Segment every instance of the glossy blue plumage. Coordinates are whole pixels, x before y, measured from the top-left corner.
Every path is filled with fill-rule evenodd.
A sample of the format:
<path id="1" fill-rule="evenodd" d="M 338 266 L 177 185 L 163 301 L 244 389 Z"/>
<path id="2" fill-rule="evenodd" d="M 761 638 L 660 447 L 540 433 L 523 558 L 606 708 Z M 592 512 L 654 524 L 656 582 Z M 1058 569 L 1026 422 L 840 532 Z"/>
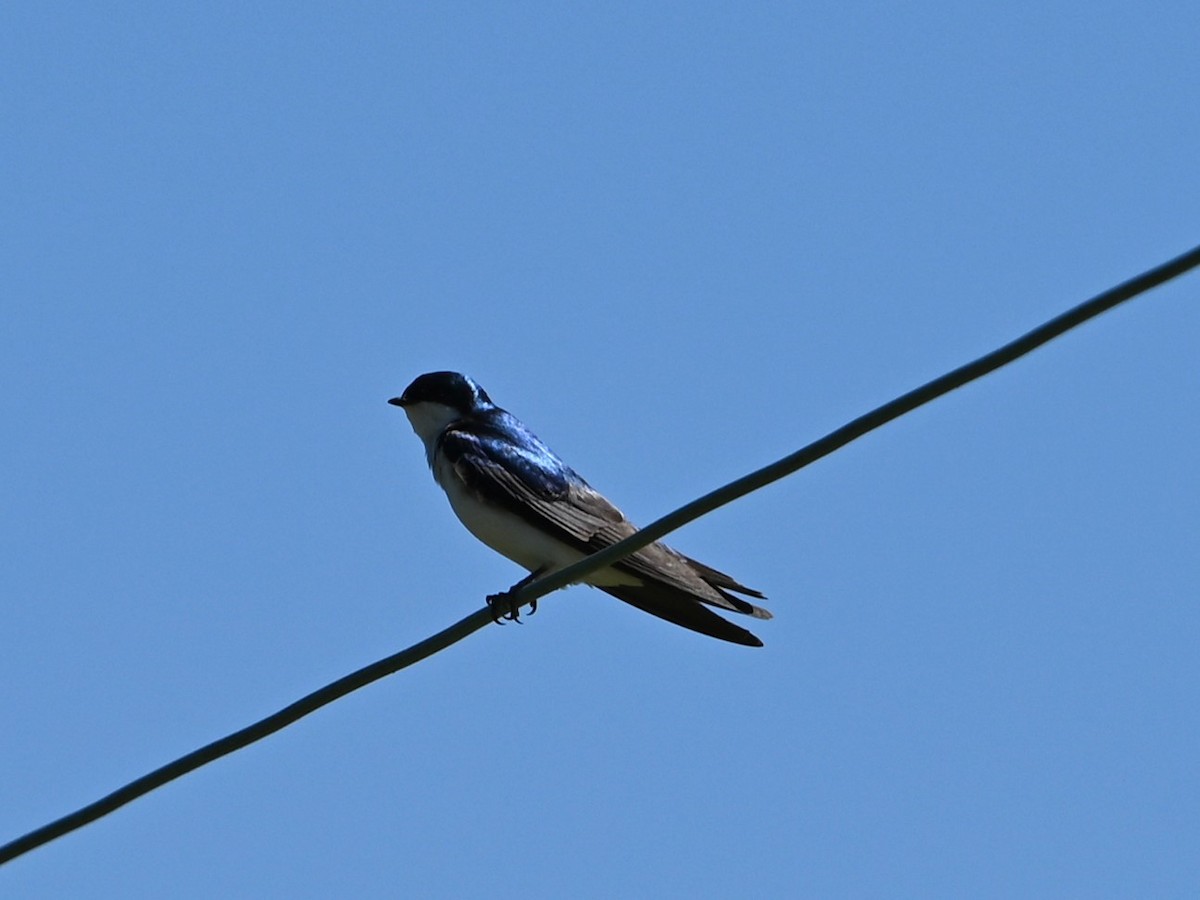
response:
<path id="1" fill-rule="evenodd" d="M 437 442 L 435 453 L 444 453 L 451 462 L 457 462 L 465 455 L 477 455 L 516 474 L 529 489 L 548 499 L 564 497 L 571 485 L 586 486 L 586 482 L 545 445 L 539 438 L 507 411 L 493 407 L 461 421 L 451 430 L 444 432 Z M 486 490 L 486 485 L 472 484 L 473 488 Z"/>

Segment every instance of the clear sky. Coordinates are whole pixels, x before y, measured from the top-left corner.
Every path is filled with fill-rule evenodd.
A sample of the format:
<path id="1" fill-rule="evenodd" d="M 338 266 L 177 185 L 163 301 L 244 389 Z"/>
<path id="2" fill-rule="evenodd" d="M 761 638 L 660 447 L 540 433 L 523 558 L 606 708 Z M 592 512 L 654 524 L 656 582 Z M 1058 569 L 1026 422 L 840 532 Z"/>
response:
<path id="1" fill-rule="evenodd" d="M 1021 1 L 1006 3 L 5 4 L 0 12 L 0 305 L 0 684 L 0 840 L 7 840 L 469 613 L 523 572 L 472 539 L 454 518 L 402 413 L 384 402 L 431 368 L 467 371 L 636 521 L 647 522 L 1200 241 L 1200 5 Z M 4 897 L 783 897 L 1196 896 L 1200 890 L 1199 277 L 1190 276 L 1107 315 L 1023 360 L 672 536 L 672 544 L 766 592 L 776 619 L 755 625 L 765 649 L 729 646 L 670 626 L 585 587 L 554 594 L 525 626 L 489 627 L 455 647 L 0 870 Z"/>

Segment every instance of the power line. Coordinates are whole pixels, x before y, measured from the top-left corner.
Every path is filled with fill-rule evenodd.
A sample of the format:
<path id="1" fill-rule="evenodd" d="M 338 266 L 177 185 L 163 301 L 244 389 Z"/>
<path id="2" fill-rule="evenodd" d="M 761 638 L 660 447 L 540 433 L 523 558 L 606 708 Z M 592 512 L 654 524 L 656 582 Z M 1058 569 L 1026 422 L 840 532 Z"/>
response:
<path id="1" fill-rule="evenodd" d="M 1013 361 L 1104 312 L 1200 265 L 1200 246 L 1108 290 L 1041 325 L 1000 348 L 931 381 L 859 417 L 788 456 L 717 489 L 660 518 L 628 538 L 511 593 L 509 600 L 516 608 L 579 580 L 592 572 L 609 565 L 707 513 L 801 469 L 888 422 Z M 153 790 L 208 763 L 258 741 L 343 696 L 413 664 L 458 641 L 493 621 L 493 611 L 487 606 L 421 642 L 367 666 L 313 692 L 268 717 L 198 749 L 132 781 L 100 799 L 20 837 L 0 847 L 0 865 L 98 819 Z"/>

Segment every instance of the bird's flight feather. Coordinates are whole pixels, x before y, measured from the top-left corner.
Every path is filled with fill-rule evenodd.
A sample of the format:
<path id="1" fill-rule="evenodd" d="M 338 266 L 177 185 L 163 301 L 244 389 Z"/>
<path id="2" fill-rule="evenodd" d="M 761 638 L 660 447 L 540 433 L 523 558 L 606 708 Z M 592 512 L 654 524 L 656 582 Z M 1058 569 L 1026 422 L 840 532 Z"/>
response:
<path id="1" fill-rule="evenodd" d="M 561 540 L 585 554 L 594 553 L 632 534 L 637 530 L 615 506 L 564 465 L 547 465 L 546 459 L 557 460 L 548 450 L 536 456 L 515 451 L 511 443 L 488 431 L 486 416 L 482 421 L 462 421 L 447 428 L 439 439 L 439 449 L 452 464 L 455 475 L 484 501 L 500 506 L 542 530 L 554 530 Z M 730 590 L 760 599 L 764 595 L 735 581 L 732 577 L 683 555 L 657 542 L 614 564 L 613 568 L 638 577 L 643 585 L 600 588 L 647 612 L 697 631 L 739 643 L 761 645 L 755 636 L 697 605 L 695 601 L 758 618 L 770 618 L 769 612 L 731 594 Z"/>

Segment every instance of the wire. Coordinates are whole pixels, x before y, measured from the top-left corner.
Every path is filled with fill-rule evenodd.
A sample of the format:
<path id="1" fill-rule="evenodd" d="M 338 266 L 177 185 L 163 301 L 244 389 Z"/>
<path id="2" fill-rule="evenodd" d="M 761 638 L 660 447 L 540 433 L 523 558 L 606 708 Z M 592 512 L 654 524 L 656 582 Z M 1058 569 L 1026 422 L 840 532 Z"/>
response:
<path id="1" fill-rule="evenodd" d="M 1075 307 L 992 352 L 931 381 L 859 417 L 792 454 L 709 493 L 659 519 L 625 539 L 574 564 L 510 593 L 514 609 L 579 580 L 719 507 L 793 473 L 871 431 L 951 391 L 1000 368 L 1113 307 L 1200 266 L 1200 247 L 1196 247 Z M 191 752 L 123 786 L 96 801 L 24 835 L 0 847 L 0 865 L 98 819 L 170 781 L 274 733 L 335 700 L 436 653 L 494 621 L 492 610 L 486 606 L 438 633 L 402 651 L 360 669 L 309 694 L 264 719 Z"/>

